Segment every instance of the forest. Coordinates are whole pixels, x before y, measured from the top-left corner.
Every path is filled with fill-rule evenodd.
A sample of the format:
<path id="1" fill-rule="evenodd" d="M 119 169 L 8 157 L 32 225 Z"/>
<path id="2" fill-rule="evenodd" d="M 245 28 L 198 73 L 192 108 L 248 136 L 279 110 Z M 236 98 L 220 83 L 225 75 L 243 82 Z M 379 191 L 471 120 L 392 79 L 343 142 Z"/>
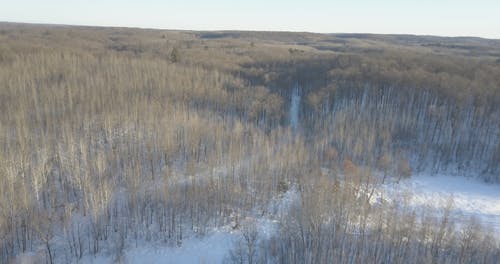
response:
<path id="1" fill-rule="evenodd" d="M 180 247 L 192 236 L 202 237 L 215 228 L 230 227 L 242 236 L 225 260 L 229 263 L 497 263 L 500 258 L 500 237 L 473 217 L 457 224 L 447 210 L 413 208 L 404 196 L 373 203 L 378 184 L 406 179 L 420 172 L 435 174 L 445 172 L 458 176 L 469 176 L 496 186 L 500 183 L 500 40 L 403 35 L 331 34 L 221 31 L 209 32 L 0 23 L 0 263 L 23 263 L 21 256 L 29 255 L 31 263 L 78 263 L 87 256 L 107 254 L 117 263 L 126 263 L 126 252 L 139 244 L 149 243 L 166 247 Z M 276 231 L 269 237 L 261 237 L 256 230 L 261 217 L 274 220 Z M 285 209 L 271 206 L 275 201 L 290 196 L 295 197 Z"/>

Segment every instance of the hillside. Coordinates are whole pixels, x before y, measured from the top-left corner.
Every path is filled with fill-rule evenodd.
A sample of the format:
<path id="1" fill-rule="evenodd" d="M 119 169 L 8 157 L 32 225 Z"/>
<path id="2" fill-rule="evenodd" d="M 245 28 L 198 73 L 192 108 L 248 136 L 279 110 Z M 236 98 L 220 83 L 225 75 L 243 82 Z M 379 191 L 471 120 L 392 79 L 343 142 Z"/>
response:
<path id="1" fill-rule="evenodd" d="M 473 218 L 458 221 L 451 207 L 415 207 L 405 193 L 373 202 L 385 184 L 417 179 L 418 175 L 451 175 L 486 182 L 499 192 L 500 176 L 500 40 L 407 35 L 331 34 L 221 31 L 209 32 L 0 23 L 0 204 L 0 262 L 31 260 L 53 263 L 69 263 L 83 260 L 124 261 L 127 252 L 140 252 L 140 245 L 155 245 L 170 253 L 182 255 L 183 244 L 194 245 L 220 237 L 224 244 L 235 245 L 225 259 L 229 263 L 364 263 L 368 261 L 378 263 L 492 263 L 500 257 L 500 237 Z M 257 227 L 271 225 L 272 233 Z"/>

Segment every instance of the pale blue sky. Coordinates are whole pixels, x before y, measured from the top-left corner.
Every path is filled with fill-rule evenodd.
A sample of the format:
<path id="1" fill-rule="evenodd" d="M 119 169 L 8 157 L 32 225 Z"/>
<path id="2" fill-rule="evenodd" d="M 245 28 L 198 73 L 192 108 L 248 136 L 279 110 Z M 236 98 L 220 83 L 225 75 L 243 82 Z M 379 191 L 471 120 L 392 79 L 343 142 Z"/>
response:
<path id="1" fill-rule="evenodd" d="M 173 0 L 169 1 L 153 0 L 132 1 L 124 0 L 0 0 L 0 21 L 111 26 L 119 26 L 176 29 L 211 30 L 272 30 L 289 31 L 373 33 L 398 33 L 455 36 L 478 36 L 500 39 L 500 0 L 476 0 L 472 1 L 460 0 L 353 0 L 349 1 L 325 0 L 259 0 L 245 1 L 213 0 L 209 1 L 193 0 Z"/>

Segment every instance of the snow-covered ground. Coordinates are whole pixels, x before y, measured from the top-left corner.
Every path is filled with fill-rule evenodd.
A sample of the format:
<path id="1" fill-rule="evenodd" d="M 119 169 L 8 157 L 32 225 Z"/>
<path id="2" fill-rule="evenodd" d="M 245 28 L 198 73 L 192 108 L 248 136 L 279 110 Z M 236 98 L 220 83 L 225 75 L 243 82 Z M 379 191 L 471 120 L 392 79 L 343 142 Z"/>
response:
<path id="1" fill-rule="evenodd" d="M 500 185 L 485 184 L 475 179 L 442 175 L 431 176 L 427 175 L 414 175 L 410 178 L 396 182 L 387 183 L 380 186 L 379 191 L 373 201 L 384 201 L 399 199 L 406 197 L 412 207 L 418 211 L 419 208 L 430 207 L 438 209 L 445 209 L 452 201 L 451 218 L 459 226 L 468 222 L 471 216 L 475 216 L 484 225 L 492 227 L 496 237 L 500 239 Z M 234 224 L 215 229 L 202 237 L 191 236 L 186 238 L 179 247 L 170 247 L 163 245 L 153 246 L 149 243 L 126 249 L 123 258 L 123 263 L 223 263 L 227 260 L 231 252 L 242 238 L 242 231 L 246 225 L 255 225 L 259 239 L 270 239 L 276 231 L 281 217 L 286 217 L 287 213 L 300 199 L 298 191 L 292 187 L 289 191 L 273 199 L 264 210 L 256 208 L 255 217 L 250 216 L 241 220 L 241 228 L 233 229 Z M 88 256 L 78 263 L 93 263 L 100 264 L 117 262 L 116 256 L 110 256 L 103 253 L 96 256 Z"/>
<path id="2" fill-rule="evenodd" d="M 238 237 L 238 233 L 223 229 L 219 230 L 215 230 L 211 233 L 201 238 L 192 237 L 184 241 L 183 245 L 178 247 L 156 246 L 146 243 L 142 246 L 135 248 L 127 249 L 121 261 L 124 263 L 146 263 L 150 264 L 189 263 L 223 263 Z M 117 257 L 104 254 L 94 256 L 87 256 L 79 263 L 88 263 L 101 264 L 114 263 L 118 262 Z"/>
<path id="3" fill-rule="evenodd" d="M 379 194 L 386 199 L 393 197 L 401 197 L 402 194 L 408 197 L 410 204 L 416 207 L 426 207 L 428 206 L 439 209 L 443 209 L 452 201 L 452 217 L 458 225 L 466 223 L 474 215 L 481 223 L 487 227 L 492 227 L 496 234 L 500 239 L 500 185 L 488 184 L 475 179 L 456 176 L 440 175 L 431 176 L 427 175 L 414 175 L 410 178 L 396 183 L 383 184 L 383 192 Z"/>
<path id="4" fill-rule="evenodd" d="M 299 126 L 299 113 L 301 97 L 299 94 L 299 88 L 298 86 L 294 88 L 293 89 L 290 106 L 290 115 L 289 120 L 291 128 L 296 131 Z"/>
<path id="5" fill-rule="evenodd" d="M 85 264 L 101 264 L 116 263 L 120 262 L 133 264 L 138 263 L 156 264 L 183 263 L 195 264 L 200 263 L 208 264 L 215 263 L 224 263 L 228 261 L 231 251 L 235 249 L 237 242 L 242 240 L 242 231 L 246 228 L 255 228 L 258 240 L 266 240 L 271 238 L 277 230 L 278 223 L 280 218 L 285 216 L 289 210 L 299 198 L 298 191 L 293 186 L 285 193 L 273 199 L 266 208 L 264 214 L 257 217 L 248 216 L 240 222 L 241 225 L 239 229 L 233 229 L 234 223 L 213 230 L 202 237 L 191 236 L 186 238 L 180 246 L 176 247 L 171 247 L 164 245 L 155 245 L 147 242 L 139 246 L 125 249 L 122 257 L 119 261 L 116 256 L 107 254 L 104 252 L 94 256 L 86 256 L 77 263 Z M 262 210 L 256 210 L 255 214 L 262 214 Z"/>

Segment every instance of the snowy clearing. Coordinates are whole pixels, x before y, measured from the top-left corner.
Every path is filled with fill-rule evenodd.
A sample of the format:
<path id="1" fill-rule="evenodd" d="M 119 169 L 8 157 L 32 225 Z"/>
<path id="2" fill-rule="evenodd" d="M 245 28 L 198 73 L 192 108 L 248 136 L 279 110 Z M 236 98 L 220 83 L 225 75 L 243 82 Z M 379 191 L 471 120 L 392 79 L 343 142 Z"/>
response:
<path id="1" fill-rule="evenodd" d="M 408 179 L 403 180 L 398 183 L 383 184 L 383 191 L 379 194 L 379 198 L 400 197 L 403 195 L 409 195 L 409 203 L 417 208 L 430 207 L 440 209 L 444 209 L 452 197 L 452 216 L 457 224 L 465 223 L 474 215 L 486 228 L 491 227 L 495 232 L 497 237 L 500 237 L 500 186 L 482 182 L 475 179 L 455 176 L 441 175 L 432 176 L 426 175 L 415 175 Z"/>

